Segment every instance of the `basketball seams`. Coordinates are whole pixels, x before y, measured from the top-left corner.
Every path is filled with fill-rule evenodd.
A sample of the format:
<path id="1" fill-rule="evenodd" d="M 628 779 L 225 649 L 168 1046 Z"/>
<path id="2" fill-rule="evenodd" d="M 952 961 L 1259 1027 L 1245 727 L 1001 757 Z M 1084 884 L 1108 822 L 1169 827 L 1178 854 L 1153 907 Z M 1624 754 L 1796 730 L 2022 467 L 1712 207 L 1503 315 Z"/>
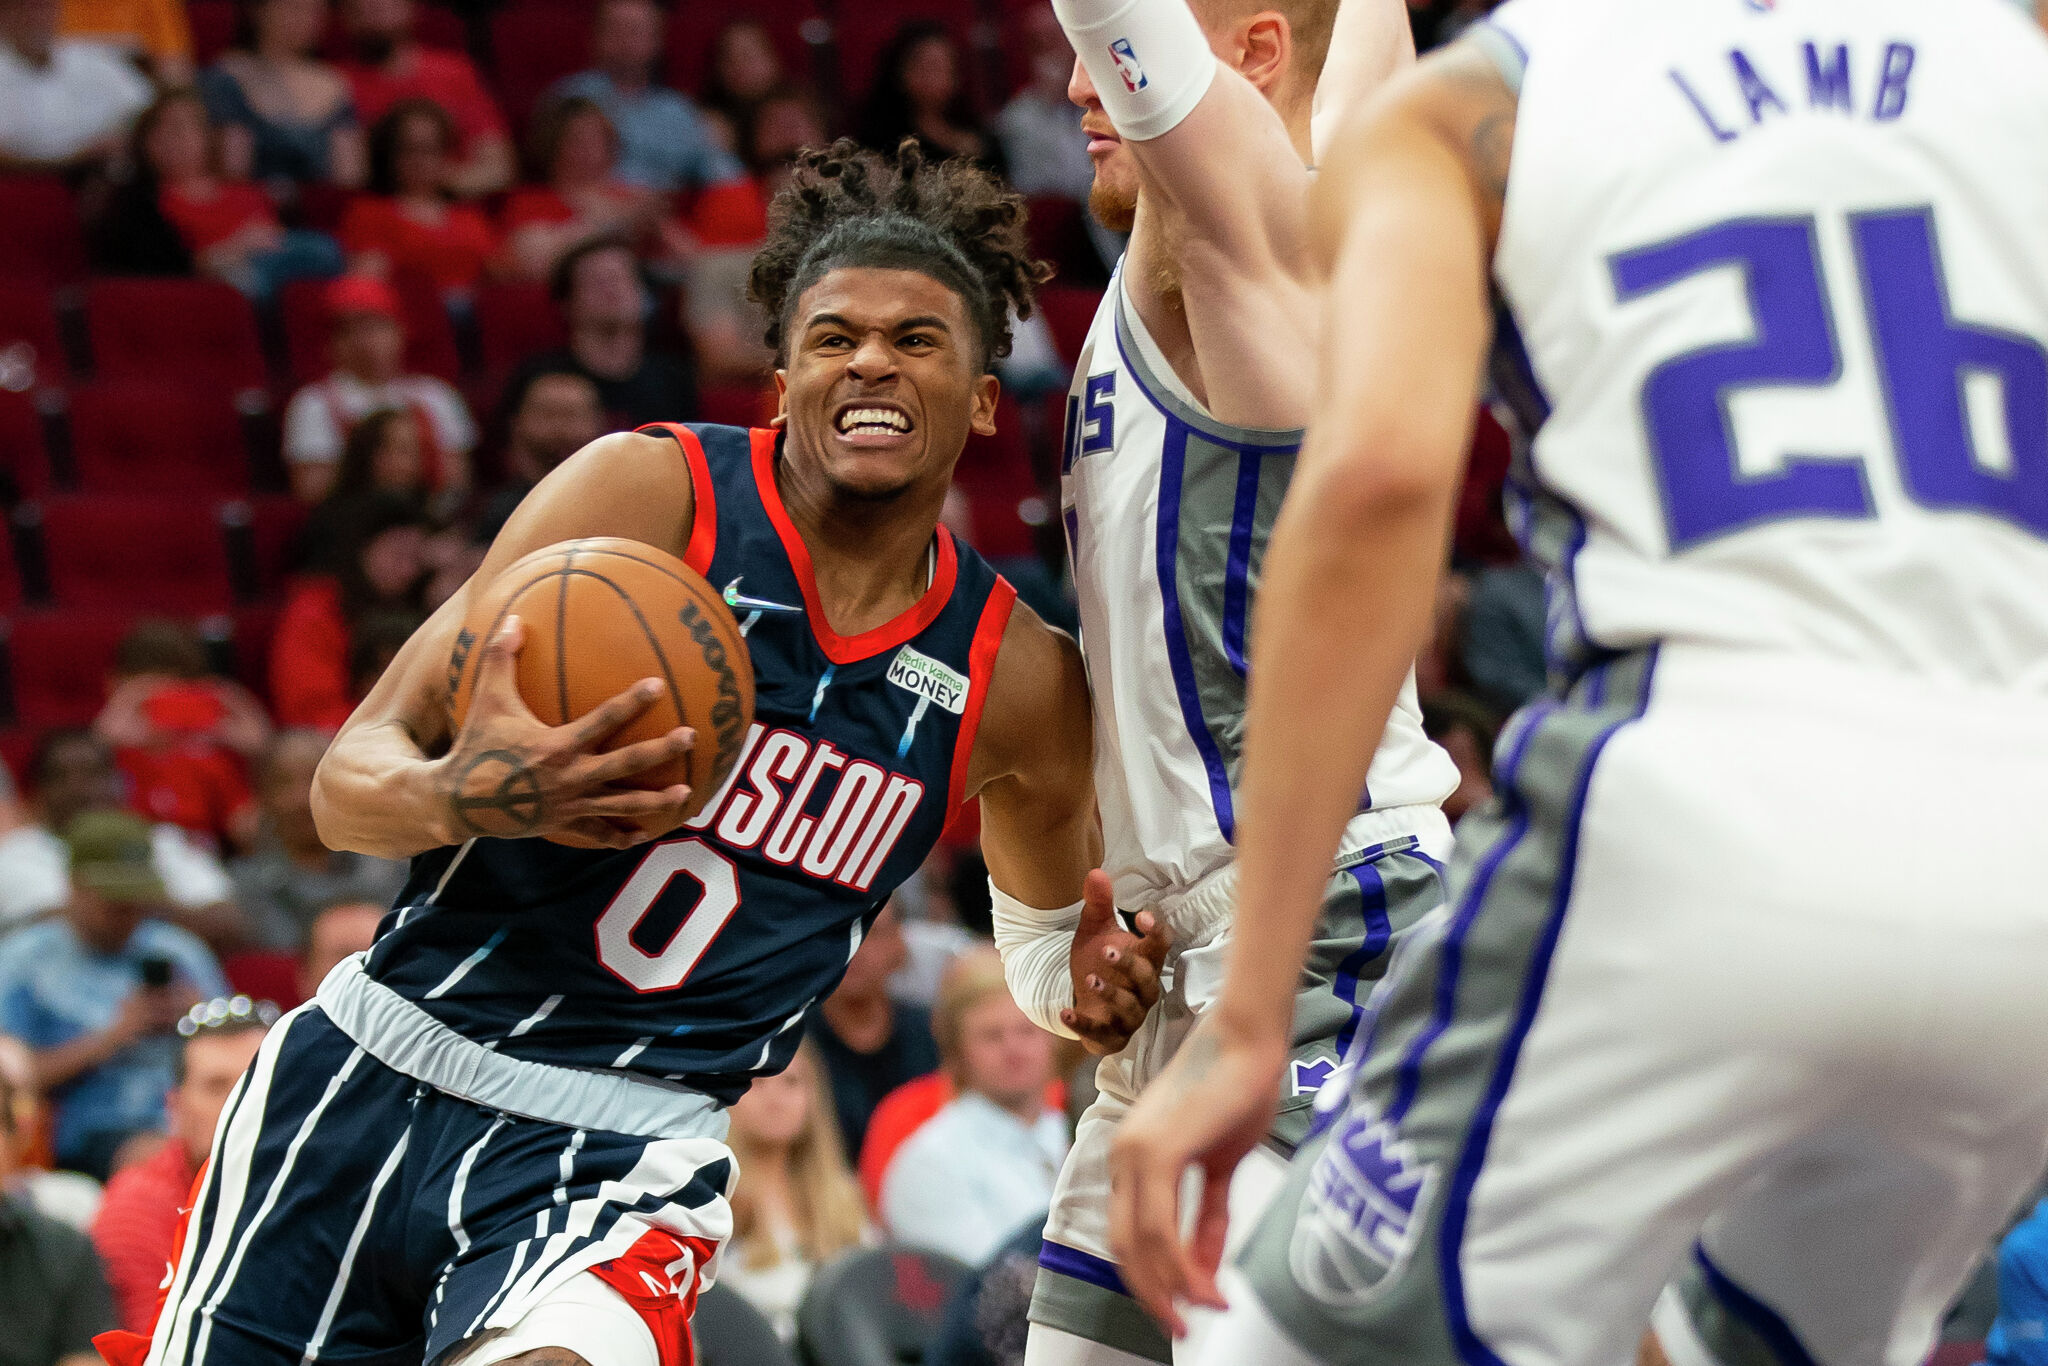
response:
<path id="1" fill-rule="evenodd" d="M 557 575 L 560 580 L 556 608 L 556 647 L 555 668 L 558 699 L 558 719 L 565 723 L 570 718 L 567 678 L 567 659 L 566 636 L 567 632 L 569 577 L 574 571 L 574 562 L 577 551 L 577 543 L 572 543 L 565 552 Z"/>

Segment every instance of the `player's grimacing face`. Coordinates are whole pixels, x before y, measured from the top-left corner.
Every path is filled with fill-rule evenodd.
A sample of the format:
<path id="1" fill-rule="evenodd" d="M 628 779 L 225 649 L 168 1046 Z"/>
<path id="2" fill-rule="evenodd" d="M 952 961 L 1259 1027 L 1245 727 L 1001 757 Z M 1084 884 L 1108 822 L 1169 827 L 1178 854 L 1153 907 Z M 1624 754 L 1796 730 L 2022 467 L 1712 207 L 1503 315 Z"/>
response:
<path id="1" fill-rule="evenodd" d="M 946 483 L 970 432 L 991 433 L 998 385 L 981 367 L 982 341 L 961 297 L 946 285 L 916 270 L 845 267 L 830 271 L 800 297 L 789 322 L 786 366 L 776 373 L 789 449 L 816 462 L 827 480 L 841 493 L 862 498 L 887 498 L 927 482 Z"/>

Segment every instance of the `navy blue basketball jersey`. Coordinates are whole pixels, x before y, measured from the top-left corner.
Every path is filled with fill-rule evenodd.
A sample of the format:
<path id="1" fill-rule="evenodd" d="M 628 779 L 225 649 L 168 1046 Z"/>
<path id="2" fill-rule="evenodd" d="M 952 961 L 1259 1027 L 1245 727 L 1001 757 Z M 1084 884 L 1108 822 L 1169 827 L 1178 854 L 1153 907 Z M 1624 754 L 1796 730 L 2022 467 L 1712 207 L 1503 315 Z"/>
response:
<path id="1" fill-rule="evenodd" d="M 466 1037 L 532 1062 L 647 1072 L 731 1101 L 755 1074 L 780 1071 L 798 1045 L 804 1013 L 835 986 L 865 929 L 893 889 L 922 864 L 962 797 L 968 759 L 1015 591 L 977 555 L 937 529 L 929 591 L 896 620 L 852 638 L 835 635 L 821 610 L 809 554 L 776 492 L 779 437 L 774 431 L 662 424 L 686 453 L 697 504 L 685 561 L 723 591 L 749 646 L 756 682 L 756 715 L 730 779 L 693 820 L 661 841 L 624 851 L 578 850 L 540 840 L 480 840 L 421 853 L 369 956 L 368 973 Z"/>

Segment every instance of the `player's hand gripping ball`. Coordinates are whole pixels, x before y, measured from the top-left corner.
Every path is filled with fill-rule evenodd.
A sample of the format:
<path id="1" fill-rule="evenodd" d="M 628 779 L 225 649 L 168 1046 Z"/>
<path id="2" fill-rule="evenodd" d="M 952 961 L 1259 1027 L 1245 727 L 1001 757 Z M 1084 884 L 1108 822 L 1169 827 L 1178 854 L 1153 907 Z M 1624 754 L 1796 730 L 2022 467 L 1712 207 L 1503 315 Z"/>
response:
<path id="1" fill-rule="evenodd" d="M 622 538 L 584 538 L 546 546 L 513 563 L 475 596 L 449 663 L 451 709 L 458 732 L 466 720 L 485 644 L 516 614 L 525 636 L 515 661 L 518 692 L 537 720 L 551 727 L 572 722 L 645 678 L 661 679 L 667 687 L 644 712 L 613 734 L 601 748 L 606 752 L 665 735 L 678 725 L 694 728 L 697 740 L 685 755 L 617 781 L 618 786 L 655 790 L 688 783 L 685 819 L 696 814 L 718 792 L 737 762 L 754 714 L 754 680 L 748 650 L 729 609 L 710 585 L 678 558 L 650 545 Z"/>

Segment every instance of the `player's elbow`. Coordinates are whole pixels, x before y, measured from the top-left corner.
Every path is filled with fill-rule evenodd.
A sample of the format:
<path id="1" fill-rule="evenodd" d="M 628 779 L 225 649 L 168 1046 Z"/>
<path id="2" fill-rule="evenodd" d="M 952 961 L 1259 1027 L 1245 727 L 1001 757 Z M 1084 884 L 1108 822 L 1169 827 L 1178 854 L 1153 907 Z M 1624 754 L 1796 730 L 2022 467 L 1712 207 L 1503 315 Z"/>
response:
<path id="1" fill-rule="evenodd" d="M 1290 498 L 1313 510 L 1318 519 L 1334 525 L 1348 526 L 1431 512 L 1451 498 L 1458 480 L 1461 450 L 1453 443 L 1419 439 L 1411 434 L 1391 433 L 1377 437 L 1367 433 L 1345 439 L 1343 446 L 1300 472 Z"/>

